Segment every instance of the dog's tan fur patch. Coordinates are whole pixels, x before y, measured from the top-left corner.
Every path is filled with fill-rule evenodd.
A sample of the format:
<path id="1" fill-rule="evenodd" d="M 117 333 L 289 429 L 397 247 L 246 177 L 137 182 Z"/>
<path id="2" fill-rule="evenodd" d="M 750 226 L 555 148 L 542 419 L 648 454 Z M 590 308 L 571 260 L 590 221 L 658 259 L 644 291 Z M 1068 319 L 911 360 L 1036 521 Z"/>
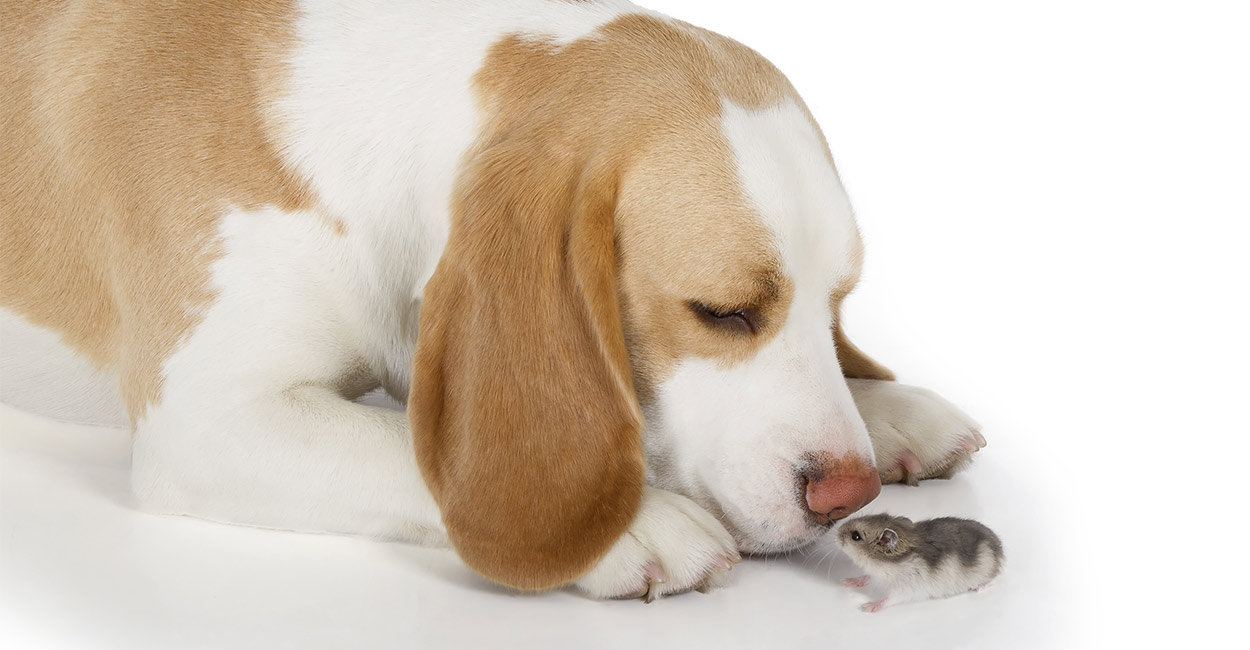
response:
<path id="1" fill-rule="evenodd" d="M 624 531 L 638 508 L 644 480 L 640 404 L 680 357 L 694 355 L 736 362 L 749 357 L 780 329 L 793 291 L 768 233 L 744 196 L 720 123 L 721 100 L 756 109 L 799 98 L 782 75 L 762 57 L 729 39 L 679 23 L 630 14 L 567 46 L 511 36 L 495 45 L 475 80 L 483 118 L 481 138 L 465 160 L 453 198 L 451 240 L 424 297 L 410 408 L 419 462 L 458 550 L 470 565 L 492 579 L 526 589 L 565 584 L 588 570 Z M 0 210 L 0 304 L 61 335 L 69 346 L 118 373 L 128 412 L 136 422 L 161 395 L 161 366 L 214 300 L 208 269 L 221 251 L 214 237 L 226 211 L 267 206 L 320 214 L 308 185 L 284 165 L 278 153 L 281 128 L 268 108 L 281 94 L 295 11 L 288 0 L 120 4 L 90 1 L 7 3 L 0 14 Z M 690 311 L 690 301 L 757 310 L 760 328 L 753 336 L 710 330 Z M 837 331 L 840 356 L 849 374 L 879 372 Z"/>
<path id="2" fill-rule="evenodd" d="M 581 576 L 620 537 L 636 512 L 644 483 L 640 410 L 634 385 L 670 352 L 646 344 L 659 340 L 652 323 L 670 336 L 682 336 L 681 352 L 743 356 L 760 343 L 700 328 L 687 300 L 757 301 L 759 309 L 784 313 L 786 283 L 762 225 L 743 200 L 718 120 L 722 96 L 747 106 L 765 106 L 793 93 L 782 77 L 757 54 L 718 36 L 644 16 L 624 16 L 587 37 L 563 46 L 513 36 L 495 45 L 476 78 L 486 122 L 480 143 L 469 158 L 456 194 L 450 243 L 425 293 L 410 409 L 419 460 L 456 548 L 469 564 L 492 579 L 521 588 L 549 588 Z M 658 218 L 658 210 L 686 210 L 684 225 Z M 664 276 L 667 291 L 656 294 L 655 276 Z M 688 194 L 656 183 L 682 183 Z"/>
<path id="3" fill-rule="evenodd" d="M 218 220 L 227 210 L 270 205 L 293 211 L 313 205 L 307 187 L 281 163 L 262 107 L 281 90 L 281 54 L 291 41 L 292 4 L 285 0 L 253 2 L 111 3 L 7 2 L 0 17 L 0 131 L 5 139 L 0 156 L 0 303 L 39 325 L 59 332 L 66 343 L 99 366 L 115 369 L 132 422 L 161 397 L 161 365 L 198 321 L 200 312 L 213 300 L 208 268 L 219 252 L 214 240 Z"/>
<path id="4" fill-rule="evenodd" d="M 496 44 L 476 78 L 485 121 L 481 141 L 469 156 L 455 197 L 450 243 L 425 294 L 410 403 L 418 456 L 458 552 L 476 570 L 504 584 L 533 589 L 562 585 L 587 571 L 624 532 L 638 506 L 644 479 L 639 405 L 680 357 L 695 355 L 732 363 L 748 358 L 781 329 L 793 290 L 768 231 L 744 195 L 733 156 L 721 130 L 722 101 L 759 109 L 790 99 L 802 105 L 787 80 L 760 55 L 726 38 L 682 24 L 630 14 L 601 27 L 595 34 L 562 46 L 517 36 Z M 708 328 L 689 308 L 693 300 L 724 308 L 751 307 L 759 317 L 754 335 Z"/>

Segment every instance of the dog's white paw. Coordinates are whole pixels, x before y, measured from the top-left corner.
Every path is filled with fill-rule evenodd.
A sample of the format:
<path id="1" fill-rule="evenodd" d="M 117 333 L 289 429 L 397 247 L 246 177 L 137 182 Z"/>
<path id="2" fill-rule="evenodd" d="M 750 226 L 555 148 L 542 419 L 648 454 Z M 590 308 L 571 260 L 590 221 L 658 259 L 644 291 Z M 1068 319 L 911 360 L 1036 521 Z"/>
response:
<path id="1" fill-rule="evenodd" d="M 594 568 L 575 583 L 578 588 L 594 598 L 642 598 L 649 602 L 664 595 L 719 586 L 733 565 L 741 559 L 733 538 L 713 516 L 684 496 L 646 486 L 639 511 L 628 529 Z"/>
<path id="2" fill-rule="evenodd" d="M 916 484 L 919 480 L 933 478 L 948 478 L 969 464 L 974 453 L 986 445 L 978 424 L 951 403 L 929 390 L 887 381 L 848 379 L 852 394 L 869 432 L 882 482 Z"/>

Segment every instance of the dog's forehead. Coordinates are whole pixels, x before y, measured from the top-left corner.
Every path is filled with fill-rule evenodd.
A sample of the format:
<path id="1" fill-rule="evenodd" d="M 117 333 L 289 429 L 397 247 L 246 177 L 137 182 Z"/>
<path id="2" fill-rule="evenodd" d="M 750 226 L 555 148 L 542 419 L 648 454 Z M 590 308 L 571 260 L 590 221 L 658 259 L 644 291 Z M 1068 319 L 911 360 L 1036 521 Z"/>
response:
<path id="1" fill-rule="evenodd" d="M 744 192 L 739 170 L 718 118 L 710 115 L 700 119 L 687 119 L 669 126 L 670 131 L 650 144 L 624 180 L 618 209 L 627 266 L 647 272 L 655 289 L 693 299 L 710 299 L 731 303 L 744 296 L 751 285 L 776 280 L 783 274 L 774 235 Z M 646 259 L 645 270 L 631 262 Z"/>
<path id="2" fill-rule="evenodd" d="M 716 278 L 704 284 L 740 285 L 776 277 L 824 304 L 845 294 L 858 279 L 862 244 L 849 203 L 820 132 L 805 109 L 793 98 L 762 108 L 745 108 L 725 98 L 711 124 L 690 123 L 651 147 L 625 183 L 620 215 L 626 223 L 625 243 L 632 249 L 640 245 L 656 253 L 652 260 L 670 270 L 661 281 L 685 285 L 703 277 Z"/>
<path id="3" fill-rule="evenodd" d="M 785 272 L 795 283 L 796 297 L 839 296 L 849 290 L 857 280 L 860 267 L 861 243 L 852 210 L 822 136 L 807 111 L 793 100 L 787 100 L 777 105 L 758 109 L 746 109 L 726 101 L 722 113 L 722 129 L 733 154 L 742 190 L 771 234 Z"/>

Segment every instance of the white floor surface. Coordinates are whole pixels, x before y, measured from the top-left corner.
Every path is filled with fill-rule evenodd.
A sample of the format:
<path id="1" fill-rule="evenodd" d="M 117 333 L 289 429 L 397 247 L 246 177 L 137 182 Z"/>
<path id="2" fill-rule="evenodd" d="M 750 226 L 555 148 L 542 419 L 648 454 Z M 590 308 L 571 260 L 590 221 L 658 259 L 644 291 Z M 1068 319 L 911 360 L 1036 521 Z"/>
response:
<path id="1" fill-rule="evenodd" d="M 1250 162 L 1249 7 L 1243 2 L 1149 3 L 1107 0 L 895 2 L 643 0 L 656 9 L 732 36 L 761 51 L 791 78 L 825 131 L 867 243 L 865 273 L 844 314 L 852 340 L 908 382 L 935 389 L 982 422 L 989 445 L 967 473 L 914 488 L 890 486 L 871 507 L 913 516 L 972 515 L 997 530 L 1006 545 L 1008 570 L 987 592 L 861 614 L 861 597 L 838 582 L 856 571 L 828 548 L 740 563 L 725 589 L 653 602 L 594 602 L 569 592 L 521 596 L 492 586 L 467 571 L 451 552 L 367 540 L 261 530 L 137 513 L 129 500 L 127 433 L 55 423 L 0 407 L 0 650 L 57 647 L 139 650 L 377 648 L 747 648 L 752 650 L 850 648 L 1250 648 L 1245 629 L 1245 468 L 1250 452 Z"/>
<path id="2" fill-rule="evenodd" d="M 859 575 L 845 557 L 826 545 L 782 557 L 752 558 L 735 567 L 728 587 L 705 594 L 690 593 L 647 604 L 637 601 L 594 602 L 572 591 L 528 596 L 498 588 L 475 576 L 449 551 L 359 539 L 244 528 L 179 517 L 150 516 L 133 510 L 128 492 L 129 438 L 124 431 L 57 423 L 6 408 L 0 412 L 0 624 L 8 635 L 21 635 L 24 645 L 105 648 L 436 648 L 447 647 L 618 648 L 783 647 L 830 640 L 871 642 L 882 635 L 921 634 L 938 647 L 993 646 L 1008 638 L 1044 639 L 1060 613 L 1045 597 L 1053 585 L 1044 543 L 1033 535 L 1034 500 L 990 447 L 975 468 L 951 481 L 931 481 L 917 488 L 890 485 L 870 509 L 889 509 L 915 517 L 953 514 L 979 518 L 998 529 L 1010 554 L 1008 571 L 987 591 L 944 601 L 907 605 L 872 615 L 857 609 L 864 597 L 838 583 L 841 578 Z"/>

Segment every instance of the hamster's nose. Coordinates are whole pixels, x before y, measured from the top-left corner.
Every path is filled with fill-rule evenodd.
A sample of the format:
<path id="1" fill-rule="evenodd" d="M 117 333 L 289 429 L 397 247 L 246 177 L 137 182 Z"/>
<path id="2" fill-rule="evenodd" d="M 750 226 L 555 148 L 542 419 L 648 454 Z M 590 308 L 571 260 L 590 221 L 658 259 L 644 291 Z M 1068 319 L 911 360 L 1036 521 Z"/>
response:
<path id="1" fill-rule="evenodd" d="M 808 464 L 799 471 L 805 482 L 805 500 L 807 509 L 816 515 L 819 523 L 827 523 L 850 515 L 877 497 L 881 489 L 880 477 L 873 465 L 855 454 Z"/>

